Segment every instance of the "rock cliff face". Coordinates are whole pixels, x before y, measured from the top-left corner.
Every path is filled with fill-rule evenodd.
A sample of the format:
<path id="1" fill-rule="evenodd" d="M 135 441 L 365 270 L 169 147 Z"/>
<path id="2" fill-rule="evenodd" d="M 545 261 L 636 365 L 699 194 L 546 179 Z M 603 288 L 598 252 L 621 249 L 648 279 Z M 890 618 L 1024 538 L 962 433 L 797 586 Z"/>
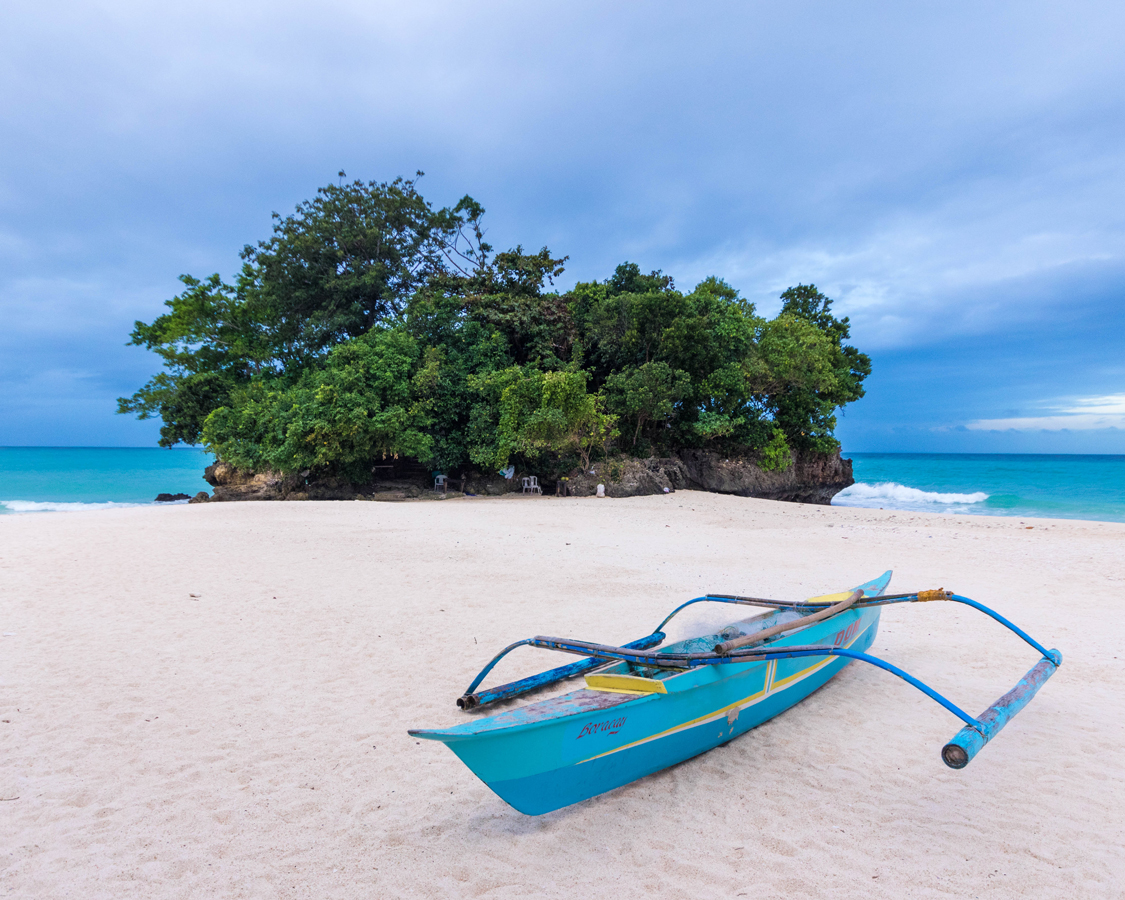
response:
<path id="1" fill-rule="evenodd" d="M 220 460 L 205 469 L 204 478 L 214 489 L 211 501 L 258 500 L 272 500 L 283 499 L 281 488 L 284 478 L 270 471 L 254 472 L 240 470 Z"/>
<path id="2" fill-rule="evenodd" d="M 851 460 L 842 459 L 838 454 L 797 454 L 792 465 L 783 471 L 763 471 L 751 459 L 726 457 L 710 451 L 684 450 L 674 457 L 624 461 L 593 466 L 594 476 L 586 473 L 570 481 L 571 494 L 582 496 L 594 495 L 598 483 L 604 484 L 608 497 L 623 497 L 659 493 L 681 489 L 695 489 L 740 496 L 818 504 L 828 504 L 836 493 L 854 483 Z"/>
<path id="3" fill-rule="evenodd" d="M 210 501 L 289 500 L 354 500 L 361 492 L 361 488 L 346 481 L 330 477 L 322 477 L 310 480 L 308 472 L 292 476 L 285 476 L 268 470 L 260 472 L 240 470 L 220 460 L 205 469 L 204 479 L 215 488 Z"/>
<path id="4" fill-rule="evenodd" d="M 663 493 L 685 488 L 742 496 L 827 505 L 836 493 L 854 483 L 851 461 L 834 454 L 796 454 L 792 465 L 783 471 L 763 471 L 752 459 L 727 457 L 710 451 L 686 450 L 673 457 L 606 461 L 593 465 L 594 474 L 582 473 L 566 481 L 571 496 L 593 496 L 599 483 L 604 484 L 609 497 L 624 497 Z M 209 502 L 252 500 L 404 500 L 436 497 L 428 472 L 420 465 L 402 462 L 365 486 L 327 477 L 309 478 L 309 472 L 287 477 L 271 472 L 246 472 L 219 461 L 206 469 L 204 478 L 215 488 Z M 449 479 L 449 495 L 458 495 L 462 492 L 496 495 L 520 490 L 520 480 L 476 474 Z M 554 493 L 555 484 L 543 484 L 545 492 Z"/>

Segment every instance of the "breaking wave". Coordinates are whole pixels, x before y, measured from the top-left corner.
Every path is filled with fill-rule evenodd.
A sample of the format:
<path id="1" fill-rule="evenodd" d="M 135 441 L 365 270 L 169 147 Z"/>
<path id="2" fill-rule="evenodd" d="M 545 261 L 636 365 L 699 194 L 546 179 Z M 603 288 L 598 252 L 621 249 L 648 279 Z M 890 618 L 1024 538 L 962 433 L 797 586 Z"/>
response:
<path id="1" fill-rule="evenodd" d="M 945 493 L 926 491 L 893 482 L 883 482 L 874 484 L 856 483 L 837 494 L 832 500 L 832 505 L 871 508 L 886 508 L 923 511 L 958 506 L 966 506 L 986 501 L 990 495 L 984 492 L 964 493 Z"/>
<path id="2" fill-rule="evenodd" d="M 30 512 L 69 512 L 95 510 L 132 508 L 154 505 L 150 503 L 108 502 L 62 502 L 11 500 L 0 500 L 0 513 L 7 512 L 15 513 Z"/>

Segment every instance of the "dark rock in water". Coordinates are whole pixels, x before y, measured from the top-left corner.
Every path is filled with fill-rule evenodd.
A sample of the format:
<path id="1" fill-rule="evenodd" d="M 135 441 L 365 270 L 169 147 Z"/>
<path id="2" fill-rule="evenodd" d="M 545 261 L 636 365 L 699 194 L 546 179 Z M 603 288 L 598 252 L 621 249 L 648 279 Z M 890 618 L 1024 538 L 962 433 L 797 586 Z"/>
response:
<path id="1" fill-rule="evenodd" d="M 187 500 L 191 499 L 190 495 L 183 493 L 170 494 L 168 493 L 159 493 L 154 502 L 160 503 Z"/>
<path id="2" fill-rule="evenodd" d="M 204 503 L 209 502 L 210 498 L 206 491 L 202 491 L 197 493 L 194 497 L 189 500 L 189 505 L 191 504 Z"/>

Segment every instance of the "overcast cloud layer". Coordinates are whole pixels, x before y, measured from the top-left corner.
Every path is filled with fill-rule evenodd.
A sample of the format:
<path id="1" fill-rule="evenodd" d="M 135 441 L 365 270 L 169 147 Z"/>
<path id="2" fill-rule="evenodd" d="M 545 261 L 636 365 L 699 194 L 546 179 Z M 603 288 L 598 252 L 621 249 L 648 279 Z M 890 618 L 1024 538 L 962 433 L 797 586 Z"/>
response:
<path id="1" fill-rule="evenodd" d="M 1125 7 L 1112 3 L 778 4 L 571 3 L 195 3 L 190 10 L 148 3 L 9 2 L 0 18 L 0 444 L 153 445 L 157 426 L 113 415 L 115 397 L 133 392 L 157 367 L 156 357 L 123 345 L 135 319 L 151 320 L 178 288 L 178 274 L 235 273 L 238 249 L 269 234 L 271 211 L 287 212 L 344 168 L 350 177 L 382 180 L 424 169 L 423 193 L 438 205 L 470 193 L 486 206 L 492 243 L 550 249 L 571 256 L 563 283 L 608 276 L 623 259 L 667 271 L 684 287 L 717 273 L 771 314 L 785 286 L 814 281 L 853 320 L 853 341 L 875 358 L 867 397 L 849 409 L 838 430 L 847 450 L 1125 452 L 1125 53 Z"/>

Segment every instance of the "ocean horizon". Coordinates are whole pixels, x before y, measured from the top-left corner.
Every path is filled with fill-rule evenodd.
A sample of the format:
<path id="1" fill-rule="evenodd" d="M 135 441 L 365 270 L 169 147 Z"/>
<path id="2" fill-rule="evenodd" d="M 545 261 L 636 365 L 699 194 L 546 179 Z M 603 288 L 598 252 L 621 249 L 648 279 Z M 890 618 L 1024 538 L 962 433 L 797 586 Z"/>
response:
<path id="1" fill-rule="evenodd" d="M 976 515 L 1074 519 L 1125 522 L 1125 455 L 1085 454 L 998 454 L 845 452 L 844 457 L 852 460 L 855 484 L 833 497 L 833 506 Z M 203 471 L 215 458 L 201 448 L 101 447 L 0 447 L 0 514 L 73 511 L 155 505 L 156 494 L 194 494 L 211 489 L 203 479 Z"/>

